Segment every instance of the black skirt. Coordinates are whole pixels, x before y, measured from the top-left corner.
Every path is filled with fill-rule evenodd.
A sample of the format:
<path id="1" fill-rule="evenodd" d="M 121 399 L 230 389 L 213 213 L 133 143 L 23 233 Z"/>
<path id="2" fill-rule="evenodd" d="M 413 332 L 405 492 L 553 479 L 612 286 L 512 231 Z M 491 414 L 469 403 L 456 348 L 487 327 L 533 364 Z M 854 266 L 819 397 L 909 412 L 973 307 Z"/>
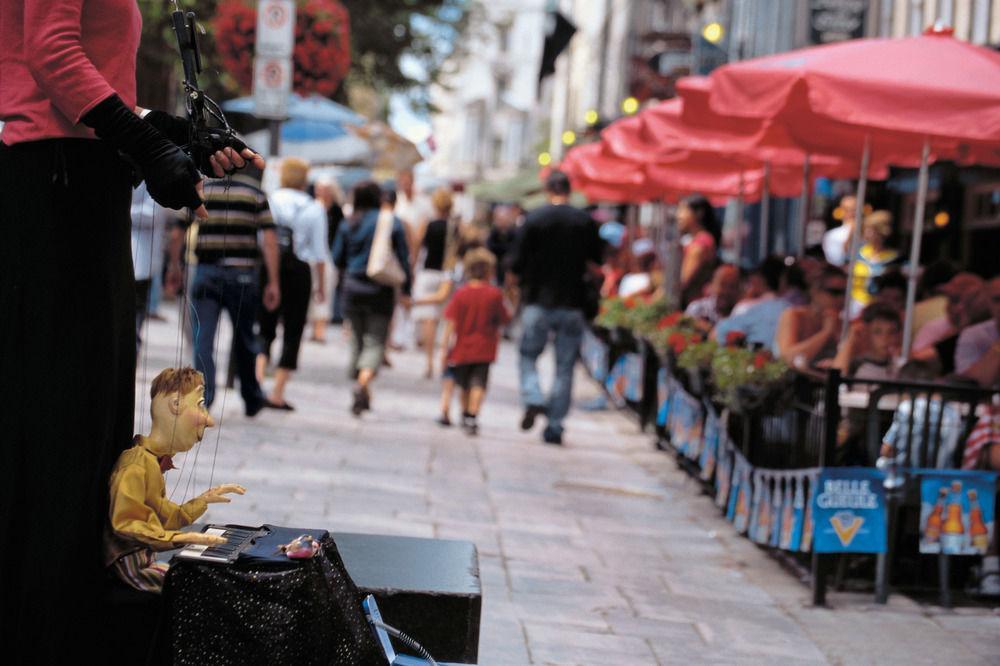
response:
<path id="1" fill-rule="evenodd" d="M 57 139 L 0 147 L 0 405 L 0 607 L 4 621 L 3 644 L 31 655 L 24 663 L 59 663 L 86 660 L 82 655 L 99 650 L 104 582 L 101 541 L 108 505 L 108 476 L 118 454 L 129 446 L 133 433 L 135 362 L 135 297 L 130 234 L 130 170 L 111 147 L 97 140 Z"/>

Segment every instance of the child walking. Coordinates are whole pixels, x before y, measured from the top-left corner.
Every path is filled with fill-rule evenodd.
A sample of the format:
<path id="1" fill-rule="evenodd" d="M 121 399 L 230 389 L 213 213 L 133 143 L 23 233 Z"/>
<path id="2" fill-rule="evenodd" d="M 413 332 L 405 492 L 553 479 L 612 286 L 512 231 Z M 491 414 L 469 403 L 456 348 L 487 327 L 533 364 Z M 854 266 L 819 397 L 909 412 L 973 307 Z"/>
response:
<path id="1" fill-rule="evenodd" d="M 487 387 L 489 368 L 496 358 L 498 343 L 503 327 L 510 319 L 510 314 L 504 303 L 502 291 L 488 282 L 491 276 L 495 273 L 496 257 L 485 248 L 475 248 L 464 255 L 463 262 L 466 283 L 454 293 L 444 312 L 445 323 L 442 344 L 443 355 L 442 363 L 461 392 L 462 426 L 468 435 L 478 434 L 477 419 Z M 448 406 L 444 403 L 440 423 L 449 423 Z"/>

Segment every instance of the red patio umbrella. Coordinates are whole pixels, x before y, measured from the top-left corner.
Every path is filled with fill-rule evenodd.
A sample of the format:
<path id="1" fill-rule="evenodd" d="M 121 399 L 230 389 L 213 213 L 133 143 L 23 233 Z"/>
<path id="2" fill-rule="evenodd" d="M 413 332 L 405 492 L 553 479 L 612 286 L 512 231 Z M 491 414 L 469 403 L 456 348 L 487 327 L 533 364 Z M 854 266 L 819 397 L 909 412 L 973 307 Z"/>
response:
<path id="1" fill-rule="evenodd" d="M 953 39 L 949 30 L 906 39 L 878 39 L 846 41 L 726 65 L 713 72 L 709 102 L 713 111 L 724 116 L 770 120 L 785 127 L 796 142 L 806 148 L 863 155 L 858 200 L 863 201 L 868 165 L 873 154 L 879 160 L 907 166 L 920 165 L 904 335 L 904 352 L 908 354 L 926 195 L 927 164 L 934 159 L 953 159 L 962 163 L 977 162 L 995 164 L 1000 156 L 1000 53 Z M 700 92 L 681 88 L 682 95 L 698 96 Z M 852 265 L 859 241 L 856 232 L 852 250 Z"/>

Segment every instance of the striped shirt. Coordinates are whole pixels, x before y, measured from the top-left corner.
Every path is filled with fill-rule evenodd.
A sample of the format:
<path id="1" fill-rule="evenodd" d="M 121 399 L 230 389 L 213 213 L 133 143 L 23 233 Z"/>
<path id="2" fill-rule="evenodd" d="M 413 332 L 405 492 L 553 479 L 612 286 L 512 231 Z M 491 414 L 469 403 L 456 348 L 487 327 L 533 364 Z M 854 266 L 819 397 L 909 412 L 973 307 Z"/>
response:
<path id="1" fill-rule="evenodd" d="M 195 253 L 200 264 L 249 265 L 255 264 L 259 256 L 258 231 L 275 228 L 266 196 L 260 188 L 260 178 L 251 173 L 244 171 L 223 179 L 206 178 L 204 188 L 205 204 L 209 217 L 198 222 L 197 239 L 195 245 Z"/>

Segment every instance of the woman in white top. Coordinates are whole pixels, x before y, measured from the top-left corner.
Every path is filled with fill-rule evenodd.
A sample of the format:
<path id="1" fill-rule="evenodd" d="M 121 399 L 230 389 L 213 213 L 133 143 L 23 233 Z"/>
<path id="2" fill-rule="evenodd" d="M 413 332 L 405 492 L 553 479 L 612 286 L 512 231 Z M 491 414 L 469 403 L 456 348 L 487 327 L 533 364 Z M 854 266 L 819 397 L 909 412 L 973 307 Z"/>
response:
<path id="1" fill-rule="evenodd" d="M 283 326 L 283 339 L 282 350 L 269 400 L 271 406 L 291 411 L 293 407 L 285 400 L 284 393 L 292 372 L 297 369 L 297 361 L 311 296 L 316 302 L 324 302 L 326 297 L 324 283 L 325 264 L 328 252 L 327 217 L 322 205 L 305 192 L 309 163 L 297 158 L 287 158 L 281 163 L 280 178 L 281 187 L 268 198 L 271 212 L 277 227 L 281 253 L 279 274 L 280 278 L 281 302 L 278 308 L 270 312 L 263 308 L 259 317 L 261 345 L 258 367 L 265 365 L 270 357 L 270 348 L 275 338 L 279 319 Z"/>

